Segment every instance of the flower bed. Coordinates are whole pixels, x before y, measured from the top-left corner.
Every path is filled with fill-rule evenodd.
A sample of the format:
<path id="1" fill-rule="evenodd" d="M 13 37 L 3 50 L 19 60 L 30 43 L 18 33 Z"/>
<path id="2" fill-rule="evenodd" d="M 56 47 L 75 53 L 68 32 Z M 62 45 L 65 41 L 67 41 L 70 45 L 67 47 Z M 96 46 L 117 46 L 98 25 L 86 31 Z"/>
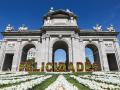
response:
<path id="1" fill-rule="evenodd" d="M 79 89 L 67 81 L 65 77 L 63 75 L 59 75 L 61 76 L 58 76 L 57 80 L 49 86 L 47 86 L 49 87 L 44 90 L 60 90 L 61 87 L 63 90 L 77 90 Z"/>
<path id="2" fill-rule="evenodd" d="M 27 75 L 29 73 L 27 72 L 10 72 L 12 73 L 8 72 L 4 72 L 0 73 L 0 80 L 2 78 L 11 77 L 20 76 Z"/>
<path id="3" fill-rule="evenodd" d="M 33 79 L 42 77 L 43 75 L 40 76 L 36 75 L 32 75 L 28 76 L 21 76 L 16 78 L 16 77 L 13 78 L 12 76 L 13 79 L 10 78 L 12 77 L 7 78 L 7 80 L 3 80 L 5 79 L 2 80 L 1 78 L 0 83 L 0 85 L 11 84 L 17 83 L 29 80 L 32 80 Z"/>
<path id="4" fill-rule="evenodd" d="M 8 87 L 1 89 L 0 90 L 24 90 L 33 89 L 31 88 L 38 84 L 40 84 L 40 83 L 48 78 L 52 77 L 52 75 L 48 75 L 46 76 L 42 76 L 44 77 L 39 76 L 38 78 L 28 81 L 25 82 L 18 85 L 14 85 L 10 87 Z"/>
<path id="5" fill-rule="evenodd" d="M 120 90 L 120 78 L 118 74 L 120 73 L 118 72 L 95 72 L 91 75 L 78 76 L 78 77 L 73 75 L 69 76 L 75 79 L 80 83 L 90 88 L 90 89 L 99 90 Z"/>

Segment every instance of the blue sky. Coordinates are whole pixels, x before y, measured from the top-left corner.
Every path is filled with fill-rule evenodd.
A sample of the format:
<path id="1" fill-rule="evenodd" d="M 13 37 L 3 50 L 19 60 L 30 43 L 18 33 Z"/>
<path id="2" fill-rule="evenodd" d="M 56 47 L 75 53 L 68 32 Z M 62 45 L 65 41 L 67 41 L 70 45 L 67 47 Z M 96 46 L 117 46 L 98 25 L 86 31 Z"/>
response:
<path id="1" fill-rule="evenodd" d="M 11 24 L 13 25 L 15 29 L 16 29 L 22 25 L 22 24 L 26 24 L 29 28 L 31 30 L 39 29 L 42 25 L 43 24 L 42 19 L 43 15 L 51 8 L 49 7 L 54 7 L 54 9 L 67 9 L 67 8 L 74 12 L 78 17 L 78 24 L 81 29 L 92 29 L 93 26 L 98 23 L 102 25 L 103 29 L 105 29 L 109 24 L 113 24 L 115 26 L 116 30 L 116 31 L 120 31 L 120 0 L 0 0 L 0 30 L 1 32 L 4 31 L 6 25 L 10 23 Z M 1 34 L 0 36 L 0 40 L 2 38 Z M 120 39 L 120 35 L 118 38 Z"/>
<path id="2" fill-rule="evenodd" d="M 66 9 L 68 8 L 75 13 L 78 17 L 78 24 L 80 28 L 85 29 L 90 29 L 97 23 L 101 24 L 103 27 L 104 28 L 110 24 L 113 24 L 116 28 L 118 32 L 120 29 L 120 0 L 0 0 L 0 31 L 4 31 L 5 27 L 8 23 L 12 24 L 16 29 L 22 24 L 24 23 L 25 24 L 32 30 L 40 28 L 42 25 L 42 18 L 45 13 L 51 8 L 49 7 L 54 7 L 54 9 Z"/>

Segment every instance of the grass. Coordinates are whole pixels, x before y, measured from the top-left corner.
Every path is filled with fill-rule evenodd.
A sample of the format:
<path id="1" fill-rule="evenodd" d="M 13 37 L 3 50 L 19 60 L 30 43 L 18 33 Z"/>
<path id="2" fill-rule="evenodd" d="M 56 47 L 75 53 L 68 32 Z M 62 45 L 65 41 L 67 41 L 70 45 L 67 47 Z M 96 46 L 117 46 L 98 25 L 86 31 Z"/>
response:
<path id="1" fill-rule="evenodd" d="M 67 81 L 74 85 L 80 90 L 91 90 L 89 88 L 81 84 L 76 80 L 72 78 L 68 75 L 64 75 Z"/>
<path id="2" fill-rule="evenodd" d="M 72 74 L 77 76 L 80 75 L 91 75 L 93 73 L 91 72 L 76 72 L 74 73 Z"/>
<path id="3" fill-rule="evenodd" d="M 42 84 L 37 85 L 30 90 L 44 90 L 57 79 L 58 75 L 53 75 L 52 77 L 47 79 L 41 83 Z"/>
<path id="4" fill-rule="evenodd" d="M 29 75 L 45 75 L 45 72 L 29 72 Z"/>

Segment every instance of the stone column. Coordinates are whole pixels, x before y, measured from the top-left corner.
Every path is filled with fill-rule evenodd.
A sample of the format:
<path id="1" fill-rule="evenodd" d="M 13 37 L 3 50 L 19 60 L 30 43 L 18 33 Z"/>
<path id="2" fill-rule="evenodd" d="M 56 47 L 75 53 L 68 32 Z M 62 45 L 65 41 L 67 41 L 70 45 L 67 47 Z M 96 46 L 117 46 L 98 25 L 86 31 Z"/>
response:
<path id="1" fill-rule="evenodd" d="M 46 63 L 49 62 L 49 35 L 47 35 L 46 38 L 46 46 L 45 55 L 46 57 L 45 56 L 46 62 Z"/>
<path id="2" fill-rule="evenodd" d="M 42 37 L 42 41 L 41 54 L 41 62 L 44 62 L 45 64 L 46 60 L 46 51 L 45 53 L 46 47 L 46 41 L 45 43 L 46 40 L 44 36 Z"/>
<path id="3" fill-rule="evenodd" d="M 78 62 L 82 62 L 84 66 L 84 70 L 82 71 L 85 71 L 85 65 L 86 59 L 85 50 L 85 46 L 83 40 L 84 39 L 81 39 L 79 40 L 80 44 L 79 43 L 80 50 L 79 48 L 80 52 L 80 61 Z"/>
<path id="4" fill-rule="evenodd" d="M 4 63 L 5 55 L 5 51 L 7 44 L 7 40 L 5 39 L 0 43 L 2 43 L 0 51 L 0 71 L 2 71 L 2 68 Z"/>
<path id="5" fill-rule="evenodd" d="M 73 35 L 72 38 L 72 42 L 73 54 L 73 61 L 75 69 L 77 70 L 76 67 L 76 62 L 79 62 L 80 58 L 80 52 L 79 48 L 80 50 L 79 43 L 79 38 L 77 36 Z"/>
<path id="6" fill-rule="evenodd" d="M 72 62 L 74 66 L 75 70 L 75 73 L 77 71 L 76 67 L 75 58 L 75 50 L 74 45 L 75 47 L 75 41 L 74 43 L 75 39 L 74 35 L 71 36 L 72 40 Z"/>
<path id="7" fill-rule="evenodd" d="M 37 64 L 37 69 L 40 69 L 41 65 L 41 58 L 42 60 L 41 55 L 41 51 L 42 47 L 41 49 L 42 44 L 41 46 L 41 40 L 40 39 L 42 38 L 38 39 L 36 50 L 36 54 L 35 57 Z"/>
<path id="8" fill-rule="evenodd" d="M 45 55 L 46 57 L 45 53 L 46 55 L 45 51 L 46 47 L 45 46 L 45 37 L 42 37 L 42 45 L 41 52 L 41 56 L 42 62 L 45 62 Z"/>
<path id="9" fill-rule="evenodd" d="M 109 71 L 109 67 L 107 57 L 105 50 L 105 46 L 103 42 L 103 39 L 100 39 L 99 42 L 99 49 L 98 47 L 100 59 L 101 67 L 102 71 Z"/>
<path id="10" fill-rule="evenodd" d="M 21 47 L 21 39 L 17 39 L 17 42 L 15 46 L 16 50 L 15 50 L 12 64 L 12 71 L 19 71 L 19 65 L 21 61 L 21 56 L 22 52 Z"/>
<path id="11" fill-rule="evenodd" d="M 70 37 L 69 44 L 71 45 L 68 45 L 69 55 L 69 62 L 72 62 L 72 44 L 71 46 L 72 42 L 71 44 L 71 39 Z"/>
<path id="12" fill-rule="evenodd" d="M 85 54 L 85 47 L 84 43 L 82 39 L 79 40 L 80 44 L 79 42 L 79 46 L 80 50 L 79 48 L 80 54 L 80 61 L 84 63 L 86 61 Z"/>
<path id="13" fill-rule="evenodd" d="M 52 46 L 53 48 L 52 43 L 52 38 L 50 36 L 49 45 L 49 62 L 52 62 L 52 49 L 53 51 Z"/>
<path id="14" fill-rule="evenodd" d="M 119 71 L 120 71 L 120 49 L 119 44 L 117 39 L 114 39 L 114 43 L 113 41 L 114 47 L 116 58 L 117 63 Z"/>

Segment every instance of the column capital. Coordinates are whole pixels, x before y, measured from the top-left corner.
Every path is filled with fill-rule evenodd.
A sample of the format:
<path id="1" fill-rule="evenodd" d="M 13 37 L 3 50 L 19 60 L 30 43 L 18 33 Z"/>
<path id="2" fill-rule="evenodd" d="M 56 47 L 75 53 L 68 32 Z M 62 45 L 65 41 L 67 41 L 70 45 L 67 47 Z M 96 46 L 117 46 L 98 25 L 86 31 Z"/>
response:
<path id="1" fill-rule="evenodd" d="M 45 36 L 40 37 L 43 39 L 45 39 Z"/>
<path id="2" fill-rule="evenodd" d="M 8 40 L 7 39 L 3 39 L 3 42 L 7 42 Z"/>
<path id="3" fill-rule="evenodd" d="M 29 37 L 28 42 L 31 42 L 33 40 L 30 38 Z"/>
<path id="4" fill-rule="evenodd" d="M 75 38 L 75 34 L 71 34 L 71 38 Z"/>
<path id="5" fill-rule="evenodd" d="M 19 38 L 18 40 L 17 38 L 17 42 L 21 42 L 23 40 Z"/>
<path id="6" fill-rule="evenodd" d="M 80 42 L 83 42 L 83 39 L 79 39 Z"/>
<path id="7" fill-rule="evenodd" d="M 62 39 L 62 34 L 59 34 L 58 37 L 60 39 Z"/>
<path id="8" fill-rule="evenodd" d="M 48 38 L 51 36 L 48 34 L 47 33 L 45 37 Z"/>
<path id="9" fill-rule="evenodd" d="M 103 42 L 103 39 L 99 39 L 99 42 Z"/>
<path id="10" fill-rule="evenodd" d="M 116 38 L 112 40 L 114 41 L 112 42 L 118 42 L 118 39 Z"/>
<path id="11" fill-rule="evenodd" d="M 92 39 L 90 37 L 89 42 L 92 42 Z"/>
<path id="12" fill-rule="evenodd" d="M 42 41 L 41 40 L 41 38 L 37 39 L 38 42 Z"/>

